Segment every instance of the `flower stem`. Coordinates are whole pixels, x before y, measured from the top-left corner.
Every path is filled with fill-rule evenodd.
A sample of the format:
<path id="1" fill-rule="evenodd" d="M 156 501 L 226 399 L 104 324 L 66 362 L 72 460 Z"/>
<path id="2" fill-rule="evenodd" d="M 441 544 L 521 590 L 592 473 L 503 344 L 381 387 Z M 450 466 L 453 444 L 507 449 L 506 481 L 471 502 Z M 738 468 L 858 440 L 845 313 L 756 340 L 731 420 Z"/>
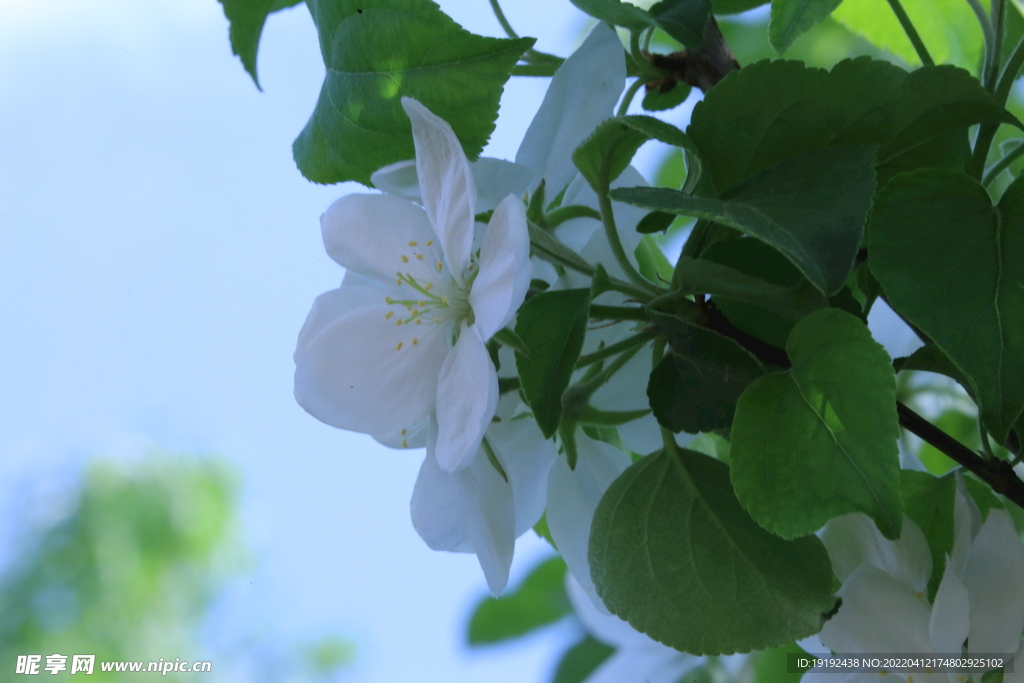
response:
<path id="1" fill-rule="evenodd" d="M 999 106 L 1005 106 L 1014 82 L 1024 62 L 1024 38 L 1022 38 L 1011 54 L 1004 67 L 993 92 L 993 96 Z M 972 156 L 968 163 L 967 174 L 981 180 L 985 162 L 987 159 L 990 147 L 1000 124 L 996 123 L 983 123 L 980 127 Z"/>
<path id="2" fill-rule="evenodd" d="M 637 92 L 644 83 L 641 78 L 636 79 L 626 92 L 621 102 L 617 112 L 617 116 L 625 116 L 634 97 Z"/>
<path id="3" fill-rule="evenodd" d="M 929 66 L 934 65 L 934 61 L 931 56 L 914 26 L 899 0 L 887 0 L 904 30 L 914 47 L 919 57 L 924 65 Z"/>
<path id="4" fill-rule="evenodd" d="M 1014 147 L 1009 151 L 998 161 L 991 166 L 985 173 L 982 183 L 986 187 L 994 181 L 1002 171 L 1006 169 L 1024 153 L 1024 139 L 1019 139 Z"/>
<path id="5" fill-rule="evenodd" d="M 555 72 L 560 65 L 556 63 L 548 63 L 529 64 L 518 64 L 512 68 L 511 75 L 515 76 L 538 77 L 548 77 L 553 76 Z"/>
<path id="6" fill-rule="evenodd" d="M 507 474 L 496 455 L 492 447 L 489 443 L 486 437 L 484 437 L 481 443 L 484 450 L 491 464 L 502 477 L 507 484 L 509 479 Z"/>
<path id="7" fill-rule="evenodd" d="M 504 14 L 499 4 L 498 0 L 490 0 L 491 7 L 499 23 L 507 34 L 509 38 L 518 39 L 519 37 L 510 24 Z"/>
<path id="8" fill-rule="evenodd" d="M 544 227 L 551 230 L 557 227 L 566 221 L 581 217 L 592 218 L 597 220 L 601 219 L 600 213 L 594 209 L 586 206 L 578 205 L 572 205 L 559 208 L 544 216 Z"/>
<path id="9" fill-rule="evenodd" d="M 609 357 L 616 355 L 632 348 L 641 346 L 658 335 L 658 330 L 646 330 L 627 339 L 594 352 L 580 357 L 577 363 L 577 369 L 585 367 Z"/>
<path id="10" fill-rule="evenodd" d="M 629 260 L 619 237 L 613 213 L 611 200 L 606 190 L 600 193 L 600 211 L 607 239 L 618 264 L 631 282 L 649 295 L 659 293 L 658 288 L 649 282 L 637 271 Z"/>
<path id="11" fill-rule="evenodd" d="M 646 322 L 650 320 L 650 316 L 646 312 L 644 308 L 632 306 L 612 306 L 591 304 L 590 309 L 590 318 L 597 320 L 629 320 Z"/>
<path id="12" fill-rule="evenodd" d="M 989 80 L 989 73 L 993 68 L 998 69 L 999 54 L 993 55 L 993 49 L 995 45 L 995 40 L 993 26 L 986 11 L 982 6 L 979 0 L 966 0 L 975 14 L 981 28 L 983 34 L 984 44 L 984 62 L 982 70 L 982 79 L 986 89 L 990 88 Z M 993 2 L 993 10 L 996 10 L 995 5 Z"/>

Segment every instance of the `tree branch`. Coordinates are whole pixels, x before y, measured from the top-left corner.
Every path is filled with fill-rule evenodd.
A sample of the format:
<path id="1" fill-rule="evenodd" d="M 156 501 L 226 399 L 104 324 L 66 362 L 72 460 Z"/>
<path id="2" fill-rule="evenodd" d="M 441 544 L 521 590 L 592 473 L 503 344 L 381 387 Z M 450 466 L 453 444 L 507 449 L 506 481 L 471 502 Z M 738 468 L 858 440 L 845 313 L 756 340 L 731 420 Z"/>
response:
<path id="1" fill-rule="evenodd" d="M 1001 494 L 1018 506 L 1024 509 L 1024 484 L 1015 473 L 1010 462 L 997 459 L 985 459 L 942 431 L 903 403 L 897 401 L 897 411 L 900 425 L 936 448 L 983 480 L 996 492 Z"/>

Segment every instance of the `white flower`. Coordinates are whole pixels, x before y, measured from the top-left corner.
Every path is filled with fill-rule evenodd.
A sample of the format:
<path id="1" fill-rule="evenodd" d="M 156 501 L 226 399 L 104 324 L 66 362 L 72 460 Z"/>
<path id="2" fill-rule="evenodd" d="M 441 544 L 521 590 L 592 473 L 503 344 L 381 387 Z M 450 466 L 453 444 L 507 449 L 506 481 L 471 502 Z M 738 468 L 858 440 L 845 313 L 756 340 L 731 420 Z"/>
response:
<path id="1" fill-rule="evenodd" d="M 495 209 L 478 255 L 473 252 L 476 191 L 470 166 L 451 127 L 413 99 L 401 100 L 412 123 L 422 208 L 407 199 L 386 195 L 351 194 L 336 201 L 320 220 L 327 253 L 347 271 L 341 288 L 318 298 L 299 337 L 296 353 L 295 394 L 299 403 L 315 417 L 335 427 L 370 434 L 397 433 L 436 414 L 437 427 L 432 449 L 442 470 L 452 472 L 469 465 L 494 414 L 498 398 L 497 375 L 484 343 L 515 316 L 530 283 L 529 241 L 522 201 L 509 194 Z"/>
<path id="2" fill-rule="evenodd" d="M 704 658 L 683 653 L 656 641 L 632 628 L 627 622 L 615 616 L 600 613 L 571 574 L 566 574 L 566 589 L 576 613 L 590 634 L 606 644 L 616 648 L 616 652 L 604 662 L 586 679 L 585 683 L 678 683 L 686 673 L 703 662 Z"/>
<path id="3" fill-rule="evenodd" d="M 496 596 L 506 588 L 516 538 L 532 528 L 544 512 L 544 484 L 557 454 L 553 443 L 545 439 L 532 418 L 515 414 L 521 407 L 518 395 L 512 391 L 504 396 L 497 411 L 500 422 L 492 422 L 485 437 L 509 480 L 503 479 L 482 448 L 467 467 L 451 473 L 440 468 L 429 447 L 418 477 L 410 504 L 413 526 L 431 549 L 476 553 L 491 592 Z"/>
<path id="4" fill-rule="evenodd" d="M 599 610 L 607 611 L 597 594 L 592 578 L 588 556 L 590 535 L 594 513 L 602 497 L 610 485 L 631 463 L 630 457 L 610 444 L 592 439 L 580 430 L 576 433 L 577 461 L 575 469 L 570 469 L 566 457 L 560 457 L 551 468 L 547 486 L 547 522 L 551 535 L 569 570 Z"/>
<path id="5" fill-rule="evenodd" d="M 1024 628 L 1024 552 L 1007 511 L 992 509 L 983 525 L 980 512 L 958 476 L 954 513 L 954 543 L 932 606 L 925 599 L 932 563 L 927 541 L 917 525 L 905 517 L 902 537 L 895 542 L 884 539 L 867 516 L 859 513 L 832 519 L 822 535 L 836 574 L 844 583 L 839 593 L 844 602 L 837 615 L 827 622 L 819 635 L 821 643 L 837 653 L 921 653 L 959 654 L 966 639 L 971 654 L 1021 653 L 1020 637 Z M 805 681 L 824 680 L 858 683 L 878 680 L 878 674 L 821 674 L 808 672 Z M 919 683 L 963 680 L 955 674 L 923 673 L 911 675 Z M 1018 674 L 1006 674 L 1004 680 L 1018 682 L 1024 679 Z"/>
<path id="6" fill-rule="evenodd" d="M 516 163 L 531 169 L 536 183 L 543 179 L 546 183 L 546 196 L 553 200 L 577 173 L 571 156 L 576 147 L 587 138 L 602 121 L 609 117 L 624 88 L 626 73 L 623 47 L 615 31 L 606 24 L 598 23 L 583 43 L 559 68 L 554 75 L 539 109 L 526 133 L 516 156 Z"/>

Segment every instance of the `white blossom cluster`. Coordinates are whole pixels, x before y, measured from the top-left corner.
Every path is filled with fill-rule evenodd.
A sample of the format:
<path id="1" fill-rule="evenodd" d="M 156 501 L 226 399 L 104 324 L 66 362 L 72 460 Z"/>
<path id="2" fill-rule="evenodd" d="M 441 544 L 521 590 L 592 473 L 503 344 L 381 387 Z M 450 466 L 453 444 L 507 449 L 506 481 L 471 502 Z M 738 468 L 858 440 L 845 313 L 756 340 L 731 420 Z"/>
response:
<path id="1" fill-rule="evenodd" d="M 401 100 L 412 124 L 416 159 L 381 168 L 371 179 L 384 194 L 352 194 L 337 200 L 320 219 L 326 251 L 346 271 L 340 287 L 317 298 L 298 337 L 294 396 L 311 415 L 332 426 L 366 434 L 393 448 L 427 448 L 410 503 L 413 526 L 431 549 L 475 553 L 494 596 L 506 589 L 516 538 L 534 527 L 545 512 L 549 531 L 570 571 L 568 590 L 578 614 L 594 636 L 619 650 L 589 677 L 589 683 L 659 681 L 674 683 L 702 660 L 662 646 L 607 612 L 595 591 L 588 562 L 588 544 L 593 513 L 606 489 L 632 463 L 629 452 L 646 454 L 662 446 L 659 427 L 650 414 L 618 427 L 624 449 L 578 432 L 576 468 L 571 469 L 553 441 L 544 438 L 517 391 L 499 392 L 500 378 L 516 376 L 512 349 L 502 347 L 497 368 L 486 344 L 513 322 L 535 278 L 555 289 L 589 286 L 590 279 L 532 258 L 524 197 L 532 196 L 543 181 L 547 198 L 563 195 L 562 204 L 598 208 L 598 198 L 572 164 L 571 153 L 612 112 L 626 81 L 622 47 L 614 30 L 600 23 L 556 74 L 513 162 L 485 157 L 470 164 L 450 125 L 413 98 Z M 842 585 L 843 607 L 807 649 L 823 652 L 959 652 L 965 640 L 975 652 L 1018 652 L 1018 672 L 1005 674 L 1005 683 L 1024 681 L 1024 651 L 1019 650 L 1024 621 L 1024 553 L 1006 512 L 992 509 L 985 522 L 961 481 L 956 498 L 955 543 L 935 600 L 925 599 L 932 561 L 926 537 L 908 517 L 900 541 L 886 541 L 864 514 L 833 519 L 821 534 Z M 640 411 L 648 408 L 645 390 L 652 363 L 649 347 L 636 354 L 590 400 L 599 410 Z M 615 278 L 624 276 L 598 220 L 584 217 L 565 221 L 553 235 Z M 584 354 L 635 334 L 633 322 L 589 328 Z M 635 227 L 644 211 L 616 203 L 616 223 L 630 259 L 640 239 Z M 856 682 L 878 679 L 878 674 L 809 674 L 804 679 Z M 631 167 L 614 184 L 627 187 L 647 184 Z M 920 674 L 913 681 L 946 681 L 947 674 Z M 600 303 L 622 304 L 622 294 L 605 293 Z M 474 218 L 492 211 L 486 226 Z"/>

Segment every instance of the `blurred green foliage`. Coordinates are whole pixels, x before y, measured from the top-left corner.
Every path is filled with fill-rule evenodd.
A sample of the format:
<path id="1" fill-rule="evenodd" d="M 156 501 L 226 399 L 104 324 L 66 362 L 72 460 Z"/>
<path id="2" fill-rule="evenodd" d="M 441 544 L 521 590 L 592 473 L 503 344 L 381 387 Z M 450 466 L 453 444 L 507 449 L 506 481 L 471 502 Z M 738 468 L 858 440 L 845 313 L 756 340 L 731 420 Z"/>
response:
<path id="1" fill-rule="evenodd" d="M 51 500 L 60 520 L 26 535 L 20 550 L 0 580 L 0 680 L 15 672 L 18 655 L 42 654 L 40 672 L 45 674 L 46 655 L 68 655 L 66 675 L 71 675 L 71 654 L 95 655 L 94 680 L 111 682 L 138 678 L 134 673 L 101 672 L 100 661 L 174 661 L 212 661 L 212 670 L 203 680 L 227 681 L 236 667 L 275 673 L 272 681 L 327 681 L 353 658 L 352 644 L 332 635 L 307 644 L 289 648 L 283 656 L 266 648 L 254 634 L 232 634 L 233 640 L 251 643 L 246 650 L 229 654 L 206 647 L 201 634 L 217 596 L 251 564 L 242 540 L 237 512 L 237 484 L 231 469 L 221 460 L 179 455 L 151 455 L 133 462 L 92 462 L 70 500 Z M 166 677 L 171 680 L 191 675 L 171 672 Z"/>

